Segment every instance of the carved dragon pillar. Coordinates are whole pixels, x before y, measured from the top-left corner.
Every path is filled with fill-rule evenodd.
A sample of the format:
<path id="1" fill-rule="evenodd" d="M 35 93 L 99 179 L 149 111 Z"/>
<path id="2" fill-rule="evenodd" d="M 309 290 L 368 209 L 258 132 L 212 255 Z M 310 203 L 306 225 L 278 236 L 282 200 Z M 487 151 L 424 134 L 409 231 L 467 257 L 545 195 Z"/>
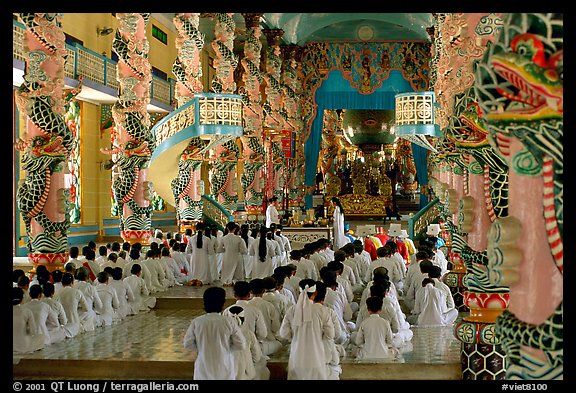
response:
<path id="1" fill-rule="evenodd" d="M 65 121 L 64 76 L 64 68 L 66 57 L 65 38 L 61 25 L 61 14 L 53 13 L 23 13 L 18 15 L 26 27 L 24 45 L 24 55 L 26 59 L 24 81 L 15 93 L 17 107 L 26 117 L 26 134 L 16 142 L 15 148 L 23 153 L 21 160 L 22 168 L 25 172 L 25 178 L 18 188 L 16 197 L 18 207 L 23 217 L 28 238 L 28 259 L 34 265 L 33 272 L 39 264 L 47 266 L 50 271 L 60 269 L 68 259 L 67 233 L 69 228 L 70 192 L 65 185 L 63 169 L 77 141 Z"/>
<path id="2" fill-rule="evenodd" d="M 510 198 L 509 217 L 496 219 L 490 229 L 488 244 L 488 277 L 491 283 L 510 286 L 510 306 L 496 320 L 496 333 L 506 354 L 506 378 L 527 380 L 550 379 L 563 379 L 563 18 L 562 14 L 523 14 L 508 14 L 499 38 L 488 50 L 476 69 L 478 102 L 486 115 L 486 121 L 493 142 L 509 163 L 509 192 Z"/>
<path id="3" fill-rule="evenodd" d="M 244 71 L 242 78 L 245 84 L 240 90 L 243 102 L 244 134 L 241 138 L 243 143 L 244 171 L 241 177 L 241 183 L 245 194 L 244 201 L 248 222 L 255 223 L 262 219 L 263 191 L 264 178 L 263 173 L 264 159 L 266 154 L 263 143 L 262 129 L 263 123 L 263 113 L 260 90 L 263 77 L 260 67 L 262 44 L 260 40 L 261 34 L 260 19 L 262 14 L 242 14 L 245 20 L 246 30 L 246 38 L 244 46 L 244 56 L 241 61 Z"/>
<path id="4" fill-rule="evenodd" d="M 234 71 L 238 64 L 238 56 L 233 53 L 233 46 L 236 25 L 233 18 L 234 13 L 216 13 L 215 40 L 211 43 L 216 55 L 214 62 L 216 73 L 211 83 L 211 88 L 214 93 L 229 94 L 235 94 L 236 84 L 234 80 Z M 235 138 L 230 138 L 215 148 L 215 158 L 213 162 L 213 172 L 210 180 L 211 184 L 211 193 L 218 202 L 232 214 L 236 213 L 238 200 L 237 189 L 236 168 L 241 152 Z"/>
<path id="5" fill-rule="evenodd" d="M 118 68 L 117 75 L 120 86 L 118 100 L 111 109 L 115 124 L 113 139 L 113 146 L 111 150 L 102 149 L 104 154 L 115 154 L 117 158 L 114 164 L 120 169 L 119 174 L 112 184 L 114 200 L 118 207 L 120 223 L 120 235 L 126 242 L 147 244 L 150 235 L 152 208 L 150 204 L 152 185 L 147 179 L 148 165 L 155 146 L 154 137 L 150 130 L 150 117 L 147 111 L 147 106 L 150 101 L 151 68 L 148 58 L 149 44 L 146 37 L 146 26 L 150 17 L 150 13 L 116 13 L 119 24 L 113 43 L 113 49 L 118 56 Z"/>
<path id="6" fill-rule="evenodd" d="M 320 165 L 324 180 L 324 188 L 327 202 L 333 197 L 340 194 L 341 185 L 341 181 L 337 175 L 336 176 L 334 161 L 338 154 L 338 148 L 339 148 L 336 136 L 336 133 L 338 129 L 338 114 L 333 110 L 326 110 L 324 113 L 324 118 L 322 134 L 322 142 L 319 159 Z"/>
<path id="7" fill-rule="evenodd" d="M 302 56 L 302 48 L 296 45 L 289 45 L 288 54 L 291 67 L 294 71 L 295 75 L 290 85 L 289 85 L 297 97 L 296 112 L 292 121 L 293 126 L 296 131 L 295 136 L 293 156 L 291 160 L 291 166 L 289 170 L 289 176 L 287 184 L 288 192 L 288 206 L 294 208 L 303 206 L 305 162 L 304 153 L 304 124 L 301 107 L 301 103 L 303 99 L 302 84 L 302 66 L 300 61 Z"/>
<path id="8" fill-rule="evenodd" d="M 265 83 L 265 100 L 263 106 L 265 135 L 264 133 L 265 143 L 268 148 L 266 160 L 266 181 L 265 194 L 268 199 L 276 195 L 279 199 L 278 203 L 281 207 L 281 195 L 284 190 L 276 188 L 279 186 L 275 172 L 276 170 L 280 170 L 283 166 L 280 162 L 285 157 L 275 156 L 279 152 L 277 136 L 282 134 L 282 130 L 287 129 L 286 121 L 282 115 L 283 99 L 283 89 L 281 83 L 281 69 L 282 65 L 281 50 L 279 43 L 284 31 L 280 29 L 264 29 L 263 32 L 267 38 L 268 47 L 266 51 L 265 66 L 266 72 L 264 76 Z"/>
<path id="9" fill-rule="evenodd" d="M 202 93 L 203 89 L 202 81 L 201 52 L 204 45 L 204 34 L 199 31 L 199 23 L 200 13 L 181 13 L 174 16 L 173 21 L 178 33 L 175 43 L 178 52 L 178 56 L 173 65 L 172 70 L 177 80 L 175 92 L 178 107 L 182 107 L 194 98 L 194 93 Z M 201 197 L 204 192 L 204 185 L 201 176 L 202 164 L 207 142 L 198 137 L 192 137 L 188 145 L 181 154 L 178 163 L 178 176 L 172 180 L 171 187 L 175 202 L 178 223 L 181 233 L 188 228 L 194 229 L 196 223 L 202 219 L 202 202 Z"/>

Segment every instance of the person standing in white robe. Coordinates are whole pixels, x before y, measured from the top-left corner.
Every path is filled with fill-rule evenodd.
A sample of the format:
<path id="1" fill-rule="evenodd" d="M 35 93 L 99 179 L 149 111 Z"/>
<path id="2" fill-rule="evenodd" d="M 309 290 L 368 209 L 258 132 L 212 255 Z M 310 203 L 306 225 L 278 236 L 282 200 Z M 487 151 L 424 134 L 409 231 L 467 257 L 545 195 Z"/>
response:
<path id="1" fill-rule="evenodd" d="M 210 287 L 205 290 L 203 295 L 204 307 L 206 314 L 193 318 L 185 334 L 183 342 L 184 348 L 198 353 L 194 365 L 193 380 L 235 380 L 237 375 L 237 368 L 234 361 L 233 351 L 246 349 L 246 340 L 235 319 L 221 314 L 226 298 L 226 291 L 221 287 Z"/>
<path id="2" fill-rule="evenodd" d="M 193 279 L 199 281 L 204 285 L 210 285 L 212 282 L 212 276 L 210 270 L 209 259 L 209 255 L 214 254 L 214 251 L 211 239 L 205 236 L 204 237 L 205 224 L 201 222 L 196 224 L 196 234 L 192 236 L 189 242 L 192 248 L 191 261 L 191 269 L 193 273 Z"/>
<path id="3" fill-rule="evenodd" d="M 240 236 L 243 240 L 246 246 L 247 250 L 250 250 L 251 243 L 256 240 L 251 236 L 250 231 L 248 224 L 242 224 L 240 228 Z M 243 278 L 248 281 L 251 277 L 252 271 L 252 264 L 253 260 L 248 252 L 242 255 L 244 270 L 245 277 Z"/>
<path id="4" fill-rule="evenodd" d="M 351 242 L 345 235 L 344 222 L 345 224 L 344 210 L 338 197 L 332 197 L 331 203 L 334 208 L 333 217 L 333 234 L 334 238 L 333 245 L 333 250 L 336 251 L 346 244 Z"/>
<path id="5" fill-rule="evenodd" d="M 265 227 L 270 228 L 272 223 L 276 224 L 280 224 L 279 218 L 279 214 L 276 206 L 278 198 L 274 196 L 267 202 L 269 203 L 266 210 L 266 218 Z"/>
<path id="6" fill-rule="evenodd" d="M 38 329 L 35 322 L 34 316 L 31 310 L 21 304 L 23 299 L 24 294 L 22 289 L 18 287 L 12 287 L 13 319 L 13 353 L 16 354 L 30 353 L 44 348 L 45 336 L 37 333 Z"/>
<path id="7" fill-rule="evenodd" d="M 313 282 L 313 280 L 301 280 L 302 291 L 296 304 L 288 309 L 280 327 L 279 334 L 282 338 L 290 342 L 290 350 L 287 376 L 287 380 L 327 380 L 330 376 L 330 370 L 326 361 L 327 357 L 325 351 L 324 339 L 334 340 L 335 331 L 331 311 L 321 303 L 314 303 L 315 296 L 324 297 L 326 288 L 322 282 Z"/>
<path id="8" fill-rule="evenodd" d="M 273 269 L 272 258 L 276 256 L 277 245 L 271 240 L 267 239 L 268 228 L 264 226 L 260 228 L 259 237 L 250 245 L 249 254 L 253 258 L 252 267 L 252 279 L 257 278 L 263 278 L 273 274 Z"/>
<path id="9" fill-rule="evenodd" d="M 234 229 L 237 225 L 233 222 L 229 222 L 226 226 L 223 237 L 219 242 L 218 252 L 223 253 L 222 262 L 222 268 L 220 281 L 223 286 L 233 286 L 234 282 L 244 279 L 245 275 L 244 273 L 243 258 L 248 252 L 245 241 L 240 237 L 234 233 Z"/>
<path id="10" fill-rule="evenodd" d="M 283 234 L 282 229 L 283 231 L 283 226 L 279 224 L 278 224 L 276 228 L 276 237 L 282 238 L 284 253 L 281 258 L 280 266 L 284 266 L 288 263 L 290 251 L 292 250 L 289 238 Z"/>

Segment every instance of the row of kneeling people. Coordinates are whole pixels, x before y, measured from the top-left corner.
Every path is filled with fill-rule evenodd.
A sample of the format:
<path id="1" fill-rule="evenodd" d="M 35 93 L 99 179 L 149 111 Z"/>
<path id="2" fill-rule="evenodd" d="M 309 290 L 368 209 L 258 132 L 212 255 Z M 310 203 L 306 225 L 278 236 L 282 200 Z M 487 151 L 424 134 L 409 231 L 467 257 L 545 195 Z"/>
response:
<path id="1" fill-rule="evenodd" d="M 24 274 L 19 276 L 13 287 L 13 354 L 29 353 L 88 331 L 93 331 L 98 328 L 120 322 L 127 317 L 154 308 L 157 299 L 151 295 L 141 274 L 141 265 L 135 262 L 131 267 L 131 274 L 124 278 L 122 268 L 107 268 L 93 277 L 94 281 L 90 283 L 90 271 L 84 266 L 79 267 L 74 274 L 68 272 L 55 274 L 61 276 L 55 283 L 50 273 L 46 274 L 41 268 L 32 281 Z"/>

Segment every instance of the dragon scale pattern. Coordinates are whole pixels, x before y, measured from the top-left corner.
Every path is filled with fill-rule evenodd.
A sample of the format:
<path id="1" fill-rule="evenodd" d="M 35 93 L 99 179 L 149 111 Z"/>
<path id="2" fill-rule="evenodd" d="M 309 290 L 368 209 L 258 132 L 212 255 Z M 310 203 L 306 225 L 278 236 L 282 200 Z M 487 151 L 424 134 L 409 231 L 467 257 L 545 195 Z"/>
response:
<path id="1" fill-rule="evenodd" d="M 27 248 L 29 253 L 52 254 L 64 254 L 67 249 L 67 233 L 69 228 L 70 196 L 69 190 L 65 189 L 58 190 L 51 186 L 54 179 L 63 176 L 63 168 L 77 142 L 64 117 L 66 103 L 76 95 L 64 93 L 64 68 L 67 56 L 65 46 L 65 37 L 61 25 L 62 14 L 52 13 L 23 13 L 18 15 L 25 25 L 27 38 L 24 50 L 26 62 L 24 81 L 15 93 L 18 108 L 34 126 L 28 128 L 25 137 L 16 143 L 15 148 L 23 153 L 21 158 L 22 168 L 26 174 L 24 180 L 17 190 L 17 203 L 22 215 L 28 237 Z M 63 220 L 55 222 L 48 218 L 47 209 L 57 209 L 57 213 L 63 213 Z M 54 193 L 58 193 L 60 197 L 56 205 L 47 205 L 48 197 Z M 44 62 L 55 64 L 55 71 L 47 71 Z M 32 222 L 36 223 L 42 228 L 34 233 L 32 227 Z"/>

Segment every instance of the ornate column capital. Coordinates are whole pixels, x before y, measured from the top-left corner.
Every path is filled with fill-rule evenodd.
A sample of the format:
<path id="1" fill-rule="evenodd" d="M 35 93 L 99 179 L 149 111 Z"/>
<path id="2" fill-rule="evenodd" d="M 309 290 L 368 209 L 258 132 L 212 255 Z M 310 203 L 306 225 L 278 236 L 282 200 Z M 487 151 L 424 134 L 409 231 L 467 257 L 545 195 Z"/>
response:
<path id="1" fill-rule="evenodd" d="M 240 14 L 244 17 L 245 23 L 246 28 L 253 28 L 257 27 L 260 23 L 260 20 L 263 15 L 263 13 L 242 13 Z"/>
<path id="2" fill-rule="evenodd" d="M 266 37 L 268 46 L 275 46 L 280 44 L 280 40 L 284 33 L 284 30 L 280 29 L 263 29 L 262 31 Z"/>
<path id="3" fill-rule="evenodd" d="M 301 51 L 302 48 L 296 44 L 282 44 L 284 45 L 280 45 L 280 46 L 282 53 L 284 59 L 293 59 L 298 61 L 297 57 Z"/>

